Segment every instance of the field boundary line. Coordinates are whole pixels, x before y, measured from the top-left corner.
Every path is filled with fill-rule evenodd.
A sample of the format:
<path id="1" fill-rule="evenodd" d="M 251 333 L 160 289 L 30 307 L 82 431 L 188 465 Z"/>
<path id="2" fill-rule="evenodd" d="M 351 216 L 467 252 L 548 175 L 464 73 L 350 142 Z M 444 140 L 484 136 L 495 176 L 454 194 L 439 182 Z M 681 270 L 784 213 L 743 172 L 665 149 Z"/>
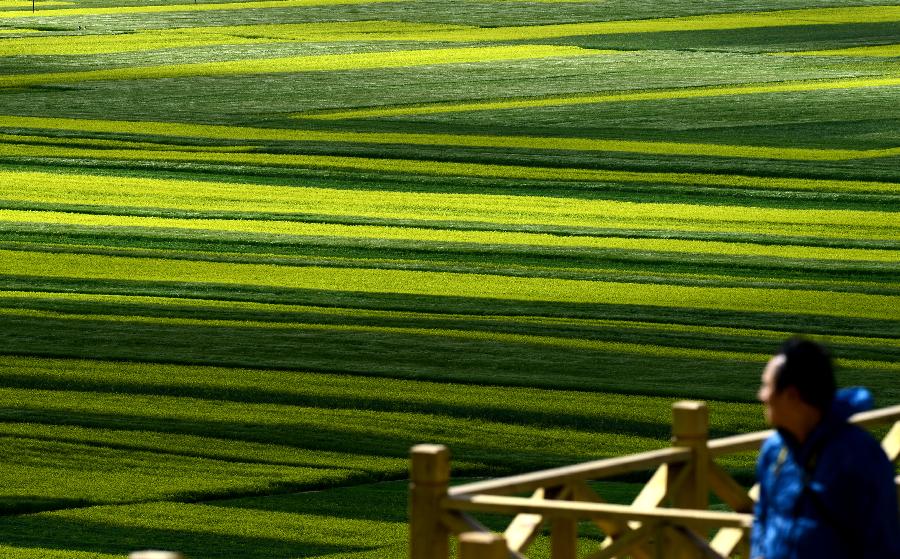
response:
<path id="1" fill-rule="evenodd" d="M 0 144 L 0 158 L 98 159 L 103 160 L 246 164 L 263 166 L 357 170 L 414 175 L 451 176 L 540 180 L 691 185 L 701 187 L 728 187 L 742 189 L 788 190 L 838 192 L 896 193 L 898 184 L 889 182 L 827 179 L 808 179 L 708 173 L 673 173 L 653 171 L 627 171 L 454 162 L 417 159 L 386 159 L 346 156 L 253 153 L 230 153 L 70 148 Z"/>
<path id="2" fill-rule="evenodd" d="M 434 134 L 401 132 L 381 133 L 301 129 L 245 127 L 153 121 L 133 121 L 0 116 L 0 127 L 42 130 L 58 130 L 115 134 L 127 134 L 243 141 L 312 142 L 432 146 L 480 147 L 571 151 L 636 153 L 681 156 L 699 156 L 820 161 L 836 161 L 899 156 L 900 147 L 868 150 L 824 148 L 809 148 L 681 142 L 644 141 L 544 136 L 511 136 L 460 134 Z M 250 146 L 215 147 L 157 144 L 111 140 L 92 140 L 46 137 L 49 142 L 59 144 L 69 141 L 94 141 L 110 147 L 163 148 L 179 151 L 248 151 Z M 2 134 L 0 140 L 12 141 L 18 138 L 26 140 L 45 137 L 21 136 Z"/>
<path id="3" fill-rule="evenodd" d="M 637 355 L 653 355 L 659 357 L 734 360 L 755 363 L 763 363 L 769 358 L 768 354 L 747 352 L 712 350 L 704 348 L 690 348 L 575 338 L 456 329 L 308 323 L 263 321 L 249 321 L 222 319 L 203 319 L 126 315 L 91 314 L 29 309 L 0 309 L 0 316 L 78 320 L 165 325 L 309 331 L 330 331 L 410 335 L 545 346 L 582 350 L 607 351 Z M 900 371 L 900 363 L 894 362 L 852 359 L 838 359 L 837 364 L 843 367 Z"/>
<path id="4" fill-rule="evenodd" d="M 864 294 L 819 290 L 802 291 L 778 288 L 730 287 L 705 287 L 571 279 L 514 277 L 467 273 L 305 266 L 301 275 L 291 266 L 176 260 L 157 258 L 0 250 L 0 275 L 22 278 L 65 278 L 69 279 L 127 281 L 140 276 L 146 282 L 183 283 L 230 286 L 237 285 L 276 286 L 286 289 L 337 291 L 358 294 L 403 294 L 411 296 L 439 296 L 516 301 L 657 306 L 663 308 L 690 308 L 745 312 L 760 312 L 853 317 L 867 319 L 900 320 L 900 296 Z M 472 285 L 478 285 L 478 296 L 472 297 Z"/>
<path id="5" fill-rule="evenodd" d="M 16 291 L 0 290 L 0 299 L 30 298 L 48 300 L 91 302 L 106 302 L 130 304 L 154 304 L 164 307 L 168 305 L 191 307 L 202 309 L 231 309 L 252 312 L 288 312 L 301 313 L 306 312 L 337 317 L 472 320 L 474 315 L 468 314 L 439 313 L 426 311 L 398 311 L 356 308 L 352 307 L 328 307 L 305 305 L 241 301 L 228 301 L 165 296 L 102 294 L 45 291 Z M 529 315 L 477 315 L 478 320 L 489 322 L 516 321 L 523 324 L 624 328 L 632 330 L 698 333 L 755 337 L 766 336 L 776 341 L 789 337 L 793 332 L 770 330 L 696 325 L 669 322 L 659 323 L 610 319 L 563 318 Z M 832 343 L 900 348 L 900 338 L 884 338 L 828 335 L 828 340 Z"/>
<path id="6" fill-rule="evenodd" d="M 443 246 L 470 246 L 537 247 L 551 249 L 577 248 L 599 250 L 618 250 L 673 254 L 699 254 L 710 256 L 762 257 L 795 260 L 821 260 L 896 263 L 900 258 L 900 251 L 890 249 L 818 247 L 696 240 L 587 236 L 566 236 L 528 232 L 436 230 L 409 227 L 326 224 L 257 219 L 237 220 L 175 218 L 135 216 L 115 216 L 27 210 L 9 210 L 0 208 L 0 228 L 34 224 L 42 226 L 79 226 L 132 231 L 140 230 L 195 231 L 333 239 L 347 242 L 362 241 L 386 241 L 428 243 L 439 243 Z"/>
<path id="7" fill-rule="evenodd" d="M 532 60 L 561 57 L 591 57 L 621 54 L 620 51 L 606 51 L 587 49 L 575 46 L 539 45 L 514 45 L 506 46 L 464 47 L 333 54 L 307 55 L 162 65 L 138 66 L 93 70 L 5 75 L 0 77 L 0 88 L 20 88 L 59 83 L 82 83 L 92 81 L 116 81 L 224 76 L 313 72 L 347 71 L 459 64 L 478 64 L 517 60 Z"/>
<path id="8" fill-rule="evenodd" d="M 294 114 L 294 118 L 316 120 L 337 120 L 424 115 L 463 112 L 521 109 L 605 103 L 684 99 L 711 97 L 833 90 L 878 87 L 891 87 L 900 85 L 900 76 L 884 76 L 746 84 L 679 88 L 632 92 L 624 91 L 583 95 L 555 96 L 511 99 L 378 107 L 362 107 L 353 109 L 320 111 Z"/>
<path id="9" fill-rule="evenodd" d="M 90 8 L 64 8 L 51 10 L 29 11 L 0 11 L 0 19 L 12 18 L 35 17 L 41 18 L 52 17 L 79 16 L 116 15 L 140 13 L 155 13 L 205 11 L 225 11 L 238 10 L 326 6 L 367 4 L 397 2 L 407 2 L 411 0 L 249 0 L 245 2 L 231 2 L 137 6 L 129 6 Z"/>

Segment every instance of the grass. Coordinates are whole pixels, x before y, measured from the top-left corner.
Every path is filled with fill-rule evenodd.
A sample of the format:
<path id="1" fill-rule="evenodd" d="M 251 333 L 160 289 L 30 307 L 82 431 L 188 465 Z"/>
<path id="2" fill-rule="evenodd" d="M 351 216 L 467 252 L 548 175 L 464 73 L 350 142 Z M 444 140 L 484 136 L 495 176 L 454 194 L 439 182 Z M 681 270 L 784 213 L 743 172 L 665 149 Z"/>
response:
<path id="1" fill-rule="evenodd" d="M 888 87 L 900 85 L 900 78 L 892 77 L 881 77 L 877 78 L 850 78 L 838 80 L 826 80 L 815 82 L 782 83 L 772 84 L 682 88 L 657 91 L 624 92 L 589 95 L 465 103 L 437 105 L 383 108 L 368 108 L 345 111 L 331 111 L 318 114 L 299 115 L 304 118 L 321 119 L 373 118 L 455 112 L 523 109 L 562 105 L 572 105 L 657 100 L 666 100 L 766 94 L 789 92 L 805 92 L 823 90 L 835 90 L 877 87 Z"/>
<path id="2" fill-rule="evenodd" d="M 900 45 L 892 44 L 894 45 L 886 45 L 859 47 L 853 47 L 841 49 L 795 52 L 789 54 L 800 56 L 850 56 L 873 57 L 895 57 L 900 56 Z"/>
<path id="3" fill-rule="evenodd" d="M 33 73 L 3 76 L 0 80 L 0 88 L 17 88 L 48 84 L 79 83 L 89 81 L 103 81 L 149 79 L 166 79 L 186 77 L 308 72 L 357 70 L 426 65 L 458 64 L 556 57 L 605 55 L 611 53 L 594 51 L 573 47 L 545 45 L 524 45 L 520 46 L 507 46 L 437 49 L 386 52 L 270 58 L 247 60 L 164 65 L 75 72 Z"/>
<path id="4" fill-rule="evenodd" d="M 453 449 L 454 483 L 669 446 L 671 404 L 678 399 L 707 399 L 714 438 L 765 428 L 756 396 L 761 368 L 780 342 L 796 332 L 824 342 L 835 352 L 840 385 L 867 385 L 881 406 L 898 403 L 900 147 L 896 55 L 898 7 L 885 2 L 767 0 L 716 7 L 680 0 L 668 3 L 353 1 L 290 0 L 202 3 L 95 0 L 72 5 L 0 1 L 0 470 L 0 555 L 11 558 L 110 559 L 143 548 L 177 549 L 194 558 L 405 557 L 407 452 L 417 442 L 445 443 Z M 648 471 L 596 484 L 604 499 L 624 503 L 634 499 Z M 746 485 L 752 484 L 754 455 L 724 457 L 720 463 Z M 603 535 L 585 524 L 579 527 L 583 554 L 593 551 Z M 548 557 L 550 539 L 543 533 L 528 557 Z M 504 518 L 480 519 L 501 531 Z"/>
<path id="5" fill-rule="evenodd" d="M 775 148 L 734 145 L 588 139 L 572 138 L 520 136 L 393 133 L 328 132 L 316 130 L 290 129 L 272 129 L 191 125 L 172 123 L 115 121 L 88 121 L 7 117 L 0 120 L 6 126 L 23 128 L 163 136 L 178 138 L 194 138 L 241 141 L 254 140 L 288 142 L 330 142 L 345 143 L 504 148 L 527 150 L 547 150 L 615 152 L 667 155 L 681 155 L 815 161 L 835 161 L 900 156 L 900 149 L 872 149 L 866 150 L 832 149 Z M 0 140 L 27 142 L 42 144 L 59 144 L 72 143 L 73 139 L 31 135 L 25 136 L 3 135 Z M 155 144 L 104 140 L 84 139 L 81 143 L 114 147 L 152 148 Z M 188 146 L 173 145 L 172 149 L 188 149 Z M 196 150 L 216 150 L 207 146 Z M 234 151 L 249 148 L 233 147 Z"/>
<path id="6" fill-rule="evenodd" d="M 130 208 L 143 207 L 151 210 L 220 211 L 238 211 L 246 214 L 259 213 L 330 216 L 334 219 L 345 216 L 415 221 L 424 224 L 455 222 L 499 226 L 552 226 L 587 229 L 593 228 L 723 232 L 745 232 L 751 234 L 791 235 L 800 237 L 851 238 L 891 241 L 897 233 L 894 213 L 873 208 L 865 211 L 845 210 L 802 210 L 706 204 L 667 204 L 648 201 L 640 203 L 554 197 L 477 194 L 436 194 L 417 192 L 279 186 L 191 181 L 175 181 L 123 177 L 107 182 L 93 175 L 7 172 L 0 188 L 0 196 L 10 202 L 66 205 L 70 208 L 90 206 Z M 828 191 L 828 183 L 808 181 L 814 187 Z"/>
<path id="7" fill-rule="evenodd" d="M 47 11 L 34 12 L 16 11 L 0 12 L 0 18 L 37 17 L 96 16 L 142 13 L 188 12 L 221 11 L 255 9 L 301 8 L 312 6 L 371 4 L 386 1 L 394 2 L 403 0 L 261 0 L 257 1 L 186 4 L 168 4 L 145 6 L 126 6 L 83 8 L 57 8 Z M 42 6 L 55 4 L 42 2 Z"/>
<path id="8" fill-rule="evenodd" d="M 0 145 L 0 158 L 21 159 L 39 158 L 166 162 L 227 163 L 279 167 L 298 167 L 354 170 L 385 173 L 413 172 L 424 175 L 531 180 L 562 180 L 607 183 L 679 184 L 701 186 L 716 186 L 741 189 L 794 190 L 816 190 L 840 193 L 891 193 L 895 187 L 891 182 L 759 177 L 717 174 L 646 172 L 540 167 L 475 163 L 443 162 L 385 158 L 255 153 L 230 153 L 225 155 L 207 152 L 160 150 L 118 150 L 17 145 Z"/>
<path id="9" fill-rule="evenodd" d="M 362 293 L 403 293 L 409 295 L 459 297 L 471 295 L 473 283 L 478 286 L 476 297 L 488 299 L 504 299 L 582 304 L 641 304 L 664 307 L 671 301 L 679 301 L 678 306 L 703 309 L 757 312 L 765 311 L 892 320 L 900 319 L 900 312 L 889 303 L 894 299 L 889 296 L 829 292 L 827 300 L 821 292 L 774 289 L 689 287 L 608 282 L 603 284 L 577 280 L 526 278 L 448 273 L 430 273 L 413 271 L 316 267 L 304 267 L 301 276 L 295 268 L 266 265 L 178 261 L 167 259 L 0 251 L 0 273 L 10 276 L 86 279 L 120 281 L 138 277 L 150 282 L 197 283 L 212 283 L 224 285 L 275 286 L 297 289 L 343 291 Z"/>

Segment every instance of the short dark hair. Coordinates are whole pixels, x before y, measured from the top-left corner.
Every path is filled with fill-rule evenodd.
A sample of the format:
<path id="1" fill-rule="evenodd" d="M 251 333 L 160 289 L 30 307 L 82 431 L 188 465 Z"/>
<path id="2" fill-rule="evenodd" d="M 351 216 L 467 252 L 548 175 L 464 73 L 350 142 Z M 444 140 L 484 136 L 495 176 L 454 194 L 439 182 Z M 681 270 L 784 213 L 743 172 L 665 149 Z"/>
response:
<path id="1" fill-rule="evenodd" d="M 830 408 L 836 389 L 836 383 L 830 354 L 825 347 L 815 342 L 798 337 L 794 337 L 786 341 L 781 347 L 777 355 L 784 355 L 784 360 L 775 372 L 775 391 L 780 391 L 790 386 L 795 386 L 802 400 L 824 412 Z"/>

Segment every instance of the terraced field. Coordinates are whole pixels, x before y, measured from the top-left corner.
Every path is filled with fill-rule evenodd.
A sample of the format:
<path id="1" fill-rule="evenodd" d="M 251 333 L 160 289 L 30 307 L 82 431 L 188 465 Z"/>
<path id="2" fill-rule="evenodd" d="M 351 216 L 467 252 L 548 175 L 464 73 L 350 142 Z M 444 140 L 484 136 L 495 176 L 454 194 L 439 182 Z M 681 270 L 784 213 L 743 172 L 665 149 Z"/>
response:
<path id="1" fill-rule="evenodd" d="M 406 454 L 412 443 L 450 444 L 457 478 L 501 475 L 667 446 L 671 403 L 682 398 L 709 400 L 715 437 L 764 427 L 755 395 L 761 367 L 782 339 L 796 332 L 827 342 L 837 356 L 840 383 L 868 385 L 881 406 L 900 402 L 900 6 L 881 1 L 739 0 L 730 3 L 513 0 L 273 0 L 234 2 L 36 1 L 0 1 L 0 557 L 111 559 L 143 547 L 178 549 L 192 558 L 402 558 L 406 550 Z M 600 487 L 610 501 L 629 499 L 639 481 L 631 477 Z M 751 480 L 753 456 L 736 456 L 724 465 L 745 481 Z"/>

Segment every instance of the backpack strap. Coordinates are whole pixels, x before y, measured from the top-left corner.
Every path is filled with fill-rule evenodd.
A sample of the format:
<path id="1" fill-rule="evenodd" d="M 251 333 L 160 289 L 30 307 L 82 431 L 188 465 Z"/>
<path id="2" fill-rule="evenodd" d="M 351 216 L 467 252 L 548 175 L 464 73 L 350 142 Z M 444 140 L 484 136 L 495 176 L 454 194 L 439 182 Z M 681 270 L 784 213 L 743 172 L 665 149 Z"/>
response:
<path id="1" fill-rule="evenodd" d="M 803 472 L 803 484 L 794 507 L 793 515 L 795 519 L 799 516 L 803 495 L 807 495 L 809 500 L 820 517 L 834 532 L 838 534 L 848 550 L 858 549 L 857 544 L 861 542 L 859 534 L 844 525 L 822 499 L 821 495 L 812 489 L 811 484 L 820 457 L 826 445 L 829 441 L 830 437 L 824 437 L 812 447 L 802 468 Z M 775 471 L 777 475 L 787 457 L 788 451 L 787 446 L 783 445 L 779 453 Z"/>

